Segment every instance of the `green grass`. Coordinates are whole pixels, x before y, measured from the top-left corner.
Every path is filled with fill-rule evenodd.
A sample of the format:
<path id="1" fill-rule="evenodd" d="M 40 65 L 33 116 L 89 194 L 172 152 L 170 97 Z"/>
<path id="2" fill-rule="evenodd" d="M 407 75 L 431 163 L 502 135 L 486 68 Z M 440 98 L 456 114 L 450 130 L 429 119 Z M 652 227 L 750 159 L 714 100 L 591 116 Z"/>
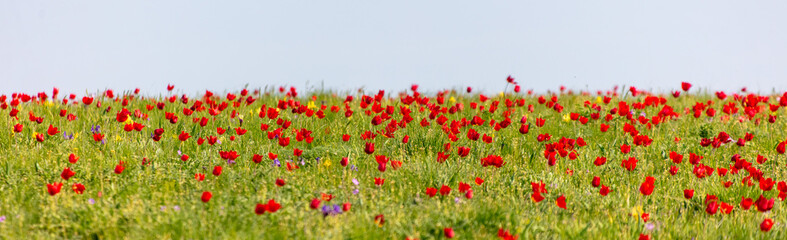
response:
<path id="1" fill-rule="evenodd" d="M 510 108 L 511 126 L 496 132 L 489 124 L 490 119 L 501 122 L 507 109 L 504 97 L 498 96 L 478 105 L 488 108 L 492 101 L 500 101 L 499 109 L 493 113 L 470 108 L 470 102 L 478 102 L 478 95 L 447 93 L 442 107 L 452 107 L 451 96 L 465 108 L 455 114 L 443 113 L 450 121 L 479 116 L 487 121 L 481 126 L 464 126 L 453 143 L 435 121 L 423 128 L 418 123 L 429 115 L 429 106 L 411 103 L 413 121 L 389 138 L 379 134 L 373 141 L 377 150 L 370 156 L 363 151 L 365 141 L 360 138 L 364 131 L 384 130 L 388 121 L 376 126 L 360 105 L 361 95 L 348 105 L 355 112 L 351 118 L 344 118 L 344 95 L 332 96 L 331 92 L 313 92 L 296 99 L 306 106 L 314 95 L 316 108 L 327 106 L 324 120 L 283 110 L 278 117 L 293 122 L 283 133 L 292 140 L 289 146 L 281 147 L 259 128 L 261 123 L 269 124 L 271 131 L 279 127 L 274 120 L 256 116 L 262 104 L 273 107 L 286 96 L 270 92 L 256 95 L 254 104 L 236 107 L 224 98 L 213 97 L 218 104 L 226 100 L 230 106 L 214 118 L 205 110 L 186 117 L 181 109 L 190 107 L 195 101 L 170 103 L 163 98 L 134 98 L 126 108 L 132 112 L 131 120 L 146 126 L 141 132 L 123 132 L 123 124 L 114 120 L 122 102 L 98 96 L 90 106 L 34 101 L 18 104 L 18 119 L 9 116 L 11 106 L 1 111 L 0 180 L 0 237 L 7 239 L 73 238 L 128 239 L 196 239 L 235 238 L 248 239 L 403 239 L 408 236 L 423 239 L 444 238 L 443 228 L 453 228 L 458 239 L 494 239 L 500 227 L 523 239 L 633 239 L 644 233 L 656 239 L 785 239 L 784 225 L 787 220 L 779 198 L 771 211 L 743 210 L 739 205 L 741 196 L 777 198 L 778 190 L 765 191 L 740 184 L 747 172 L 697 179 L 688 160 L 689 151 L 705 157 L 701 163 L 716 168 L 729 167 L 733 154 L 739 154 L 763 172 L 766 179 L 785 180 L 785 159 L 774 148 L 787 137 L 784 108 L 772 114 L 766 109 L 751 120 L 737 121 L 743 109 L 725 122 L 721 108 L 733 98 L 722 101 L 706 94 L 664 98 L 681 116 L 651 127 L 635 124 L 640 133 L 653 139 L 652 146 L 632 146 L 632 152 L 624 155 L 618 150 L 622 143 L 632 144 L 632 137 L 622 131 L 626 118 L 618 116 L 608 122 L 602 118 L 620 101 L 641 102 L 645 96 L 616 98 L 608 105 L 596 101 L 596 96 L 560 95 L 558 102 L 565 108 L 561 114 L 537 102 L 538 95 L 509 95 L 510 100 L 525 98 L 525 106 Z M 563 138 L 583 138 L 589 145 L 577 149 L 578 159 L 559 158 L 556 166 L 548 167 L 543 145 Z M 703 128 L 713 137 L 723 130 L 736 140 L 749 131 L 756 137 L 742 148 L 730 142 L 718 148 L 699 146 Z M 328 204 L 352 203 L 352 210 L 339 215 L 324 217 L 319 209 L 309 209 L 309 202 L 323 193 L 335 196 Z M 718 196 L 720 200 L 736 207 L 730 214 L 707 215 L 703 201 L 707 193 Z M 588 117 L 594 110 L 582 106 L 585 101 L 601 105 L 601 118 L 583 125 L 577 121 L 563 121 L 564 116 L 574 111 Z M 717 116 L 695 118 L 683 110 L 712 99 Z M 379 172 L 373 155 L 385 155 L 404 164 L 396 170 L 389 164 L 386 172 Z M 532 202 L 530 183 L 541 181 L 548 186 L 544 202 Z M 69 141 L 60 133 L 37 142 L 33 133 L 46 133 L 49 124 L 77 137 Z M 255 205 L 274 199 L 282 205 L 276 213 L 254 214 Z M 482 167 L 480 159 L 491 154 L 502 156 L 506 164 L 502 168 Z M 197 144 L 197 137 L 217 136 L 216 127 L 229 128 L 217 145 Z M 638 192 L 646 175 L 656 177 L 655 192 L 648 197 Z M 401 121 L 399 95 L 389 95 L 381 101 L 382 106 L 395 106 L 394 120 Z M 470 128 L 495 137 L 491 144 L 470 140 L 465 136 Z M 613 191 L 603 198 L 589 182 L 596 175 Z M 312 130 L 313 143 L 297 142 L 292 129 Z M 449 196 L 426 196 L 426 187 L 451 186 Z M 218 151 L 235 150 L 240 156 L 232 166 L 219 157 Z M 469 200 L 456 190 L 459 182 L 471 183 L 474 197 Z M 633 156 L 640 160 L 633 172 L 620 167 L 621 160 Z M 445 163 L 437 163 L 437 153 L 451 141 L 450 157 Z M 64 182 L 62 191 L 52 197 L 47 192 L 46 183 Z M 99 124 L 106 143 L 94 142 L 90 128 Z M 518 133 L 520 117 L 526 116 L 531 126 L 529 134 Z M 686 155 L 682 164 L 673 164 L 668 157 L 670 150 Z M 770 232 L 760 232 L 759 225 L 767 217 L 776 223 Z M 651 117 L 661 110 L 661 106 L 633 110 Z M 160 142 L 151 139 L 151 132 L 158 127 L 166 130 Z M 68 166 L 77 174 L 66 182 L 59 175 Z M 266 153 L 277 153 L 283 167 L 274 167 Z M 459 145 L 472 148 L 468 157 L 459 157 L 456 152 Z M 562 194 L 567 198 L 567 209 L 558 208 L 554 200 Z M 77 194 L 70 188 L 75 182 L 86 185 L 85 194 Z M 180 119 L 173 125 L 164 118 L 165 111 L 175 113 Z M 58 115 L 61 108 L 78 117 L 72 122 Z M 236 127 L 246 128 L 249 132 L 230 141 Z M 348 157 L 357 170 L 339 165 L 341 157 Z M 214 193 L 208 204 L 199 200 L 203 190 Z M 191 121 L 195 117 L 211 119 L 205 128 Z M 119 161 L 128 163 L 122 175 L 113 173 Z M 696 189 L 694 199 L 683 199 L 683 189 Z M 27 119 L 30 112 L 45 119 L 40 125 Z M 293 148 L 303 149 L 303 166 L 293 154 Z M 551 141 L 539 142 L 535 138 L 544 132 L 552 135 Z M 595 166 L 592 162 L 599 156 L 607 157 L 607 165 Z M 193 136 L 183 143 L 176 138 L 182 130 Z M 284 165 L 290 159 L 301 167 L 289 172 Z M 218 178 L 210 173 L 217 164 L 225 168 Z M 163 110 L 145 108 L 156 102 L 166 102 Z M 251 161 L 254 153 L 266 156 L 259 165 Z M 132 113 L 137 109 L 149 116 L 148 120 L 134 117 Z M 81 157 L 75 165 L 67 161 L 71 152 Z M 373 218 L 382 213 L 386 222 L 378 227 Z M 681 168 L 674 177 L 667 172 L 672 164 Z M 546 118 L 545 127 L 535 127 L 535 118 Z M 179 159 L 178 149 L 191 157 L 186 163 Z M 288 181 L 283 188 L 273 184 L 278 177 Z M 242 115 L 243 123 L 229 116 L 233 110 Z M 758 154 L 770 159 L 762 165 L 755 162 Z M 606 134 L 599 130 L 600 123 L 612 125 Z M 13 133 L 14 124 L 24 124 L 22 133 Z M 194 180 L 196 172 L 207 175 L 204 182 Z M 381 188 L 374 185 L 374 178 L 386 178 Z M 643 212 L 651 214 L 647 224 L 638 216 Z M 766 121 L 769 114 L 779 116 L 774 124 Z M 342 142 L 341 134 L 351 134 L 351 141 Z M 480 186 L 473 182 L 477 176 L 486 181 Z M 341 112 L 330 112 L 330 106 L 340 106 Z M 725 188 L 722 181 L 733 181 L 733 186 Z M 401 143 L 405 134 L 410 137 L 409 143 Z M 771 96 L 770 104 L 778 104 L 776 96 Z M 142 166 L 143 157 L 153 163 Z M 534 112 L 526 111 L 529 104 L 534 106 Z M 436 104 L 432 93 L 429 104 Z"/>

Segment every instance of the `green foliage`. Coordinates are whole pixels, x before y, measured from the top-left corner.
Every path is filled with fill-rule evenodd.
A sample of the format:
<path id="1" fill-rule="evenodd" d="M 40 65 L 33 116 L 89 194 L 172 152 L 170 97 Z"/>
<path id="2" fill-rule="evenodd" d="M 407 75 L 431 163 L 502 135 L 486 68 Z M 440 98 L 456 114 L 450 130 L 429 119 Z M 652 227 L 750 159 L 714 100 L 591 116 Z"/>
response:
<path id="1" fill-rule="evenodd" d="M 707 194 L 717 195 L 721 201 L 738 206 L 741 196 L 777 198 L 778 190 L 764 192 L 755 186 L 741 185 L 747 171 L 698 179 L 687 160 L 689 152 L 704 156 L 703 164 L 716 168 L 728 168 L 730 156 L 739 154 L 777 182 L 785 179 L 784 157 L 773 150 L 785 137 L 784 110 L 773 113 L 780 117 L 772 125 L 762 113 L 751 120 L 723 120 L 724 112 L 712 118 L 681 115 L 650 126 L 634 123 L 639 133 L 653 139 L 652 146 L 635 146 L 630 135 L 622 131 L 624 123 L 633 123 L 621 116 L 605 122 L 604 117 L 619 101 L 642 102 L 645 96 L 612 99 L 609 105 L 596 100 L 596 96 L 560 95 L 558 101 L 565 109 L 560 113 L 537 102 L 538 96 L 506 95 L 513 100 L 524 98 L 524 106 L 506 107 L 505 98 L 496 96 L 473 109 L 470 102 L 478 102 L 479 96 L 447 92 L 442 107 L 448 108 L 460 102 L 465 108 L 454 114 L 443 113 L 450 123 L 479 116 L 487 122 L 463 127 L 453 143 L 437 120 L 430 118 L 428 105 L 411 104 L 413 121 L 395 131 L 391 139 L 383 136 L 388 120 L 375 127 L 371 122 L 376 113 L 360 107 L 360 94 L 348 105 L 355 114 L 346 119 L 343 93 L 324 91 L 311 93 L 294 99 L 307 106 L 315 96 L 313 112 L 325 104 L 325 119 L 292 113 L 291 108 L 280 111 L 279 117 L 293 123 L 282 133 L 292 141 L 284 148 L 259 127 L 267 123 L 270 132 L 279 127 L 276 120 L 257 116 L 261 106 L 276 107 L 279 101 L 292 99 L 271 91 L 251 95 L 257 100 L 249 105 L 214 97 L 215 106 L 227 101 L 228 107 L 215 117 L 206 108 L 187 117 L 182 110 L 194 105 L 193 99 L 186 104 L 166 98 L 135 97 L 126 107 L 131 113 L 131 121 L 146 125 L 142 131 L 125 131 L 115 115 L 124 107 L 120 96 L 118 100 L 98 97 L 92 105 L 29 102 L 18 105 L 18 118 L 8 117 L 11 107 L 0 111 L 0 129 L 0 217 L 0 239 L 86 238 L 91 239 L 400 239 L 410 236 L 425 239 L 442 238 L 442 229 L 452 227 L 458 239 L 494 239 L 501 227 L 522 239 L 632 239 L 646 233 L 656 239 L 787 238 L 783 227 L 787 220 L 780 199 L 768 214 L 736 207 L 731 214 L 707 215 L 703 201 Z M 581 136 L 589 145 L 576 149 L 576 160 L 560 156 L 555 166 L 549 166 L 544 156 L 544 144 L 556 142 L 563 137 L 575 139 Z M 351 211 L 325 218 L 319 210 L 309 209 L 309 202 L 323 193 L 334 195 L 329 204 L 352 203 Z M 717 148 L 699 146 L 700 138 L 711 138 L 724 130 L 736 139 L 753 132 L 756 137 L 741 148 L 730 142 Z M 677 110 L 711 99 L 712 95 L 685 95 L 667 102 Z M 589 118 L 596 111 L 584 106 L 585 101 L 601 105 L 600 118 L 584 123 L 563 120 L 573 111 Z M 394 106 L 393 120 L 402 121 L 401 109 L 406 107 L 398 97 L 382 99 L 382 107 Z M 254 214 L 255 205 L 271 199 L 282 205 L 276 213 Z M 530 183 L 543 181 L 548 189 L 543 202 L 534 203 Z M 403 164 L 395 170 L 389 161 L 386 172 L 379 172 L 374 155 L 384 155 Z M 482 167 L 480 158 L 498 154 L 506 163 L 500 168 Z M 654 193 L 648 197 L 638 193 L 645 176 L 656 177 Z M 468 140 L 466 133 L 471 128 L 494 138 L 492 143 Z M 605 198 L 589 183 L 594 176 L 601 176 L 601 183 L 613 191 Z M 451 186 L 450 195 L 428 197 L 425 188 Z M 778 223 L 770 233 L 759 232 L 759 223 L 767 217 Z M 508 109 L 512 124 L 496 132 L 489 121 L 502 122 Z M 240 156 L 233 165 L 220 157 L 218 151 L 236 151 Z M 313 142 L 296 141 L 294 130 L 309 129 Z M 460 182 L 471 184 L 474 196 L 471 200 L 456 190 Z M 630 157 L 640 160 L 634 172 L 621 168 L 621 161 Z M 46 183 L 64 182 L 61 192 L 51 197 L 47 192 Z M 673 164 L 667 157 L 671 150 L 687 157 L 681 164 Z M 652 118 L 662 107 L 646 107 L 635 111 Z M 90 127 L 100 125 L 104 143 L 94 141 Z M 216 135 L 221 143 L 198 145 L 197 139 Z M 77 174 L 66 182 L 59 175 L 67 166 Z M 165 129 L 161 141 L 154 141 L 150 135 L 156 127 Z M 523 115 L 531 126 L 528 134 L 518 132 Z M 371 155 L 364 153 L 364 142 L 375 142 L 376 151 Z M 558 208 L 554 200 L 563 194 L 567 200 L 567 209 Z M 76 194 L 71 188 L 76 182 L 86 185 L 85 194 Z M 457 156 L 459 145 L 472 148 L 468 157 Z M 214 197 L 206 204 L 199 200 L 203 191 L 211 191 Z M 269 152 L 278 154 L 282 167 L 277 167 L 267 156 Z M 694 199 L 683 199 L 683 189 L 696 189 Z M 624 155 L 618 150 L 623 143 L 632 144 L 632 152 Z M 451 154 L 445 163 L 435 161 L 440 151 Z M 29 112 L 44 119 L 41 125 L 28 120 Z M 182 143 L 176 138 L 183 130 L 193 136 Z M 601 156 L 608 158 L 606 165 L 595 166 L 592 161 Z M 380 227 L 373 220 L 378 214 L 384 214 L 386 222 Z M 51 136 L 46 134 L 50 123 L 62 132 Z M 215 165 L 224 167 L 220 177 L 210 174 Z M 365 130 L 377 134 L 376 139 L 362 140 Z M 164 118 L 168 111 L 179 118 L 175 124 Z M 72 121 L 59 115 L 61 109 L 77 117 Z M 126 168 L 120 175 L 113 172 L 121 160 Z M 539 134 L 551 134 L 551 141 L 536 141 Z M 80 157 L 75 165 L 67 161 L 71 152 Z M 762 165 L 754 162 L 759 154 L 770 159 Z M 501 103 L 493 114 L 488 110 L 493 100 Z M 278 177 L 288 182 L 282 188 L 273 184 Z M 265 156 L 260 164 L 252 162 L 253 154 Z M 536 127 L 535 118 L 546 119 L 545 127 Z M 349 157 L 351 166 L 341 167 L 341 158 Z M 207 175 L 202 183 L 194 179 L 197 172 Z M 17 123 L 25 126 L 21 133 L 11 131 Z M 205 128 L 193 119 L 209 118 Z M 374 178 L 385 178 L 383 186 L 375 186 Z M 42 143 L 35 140 L 36 133 L 47 135 Z M 292 156 L 295 147 L 304 151 L 301 157 Z M 641 220 L 642 212 L 651 214 L 647 224 Z M 668 174 L 671 166 L 680 167 L 675 176 Z M 599 131 L 602 122 L 611 126 L 607 132 Z M 235 127 L 249 130 L 243 135 L 235 134 Z M 426 128 L 419 125 L 423 118 L 432 124 Z M 717 109 L 731 100 L 714 102 Z M 191 157 L 181 162 L 178 151 Z M 300 167 L 288 172 L 287 162 Z M 344 133 L 352 136 L 348 142 L 340 140 Z M 63 132 L 75 135 L 71 140 L 63 138 Z M 474 183 L 475 177 L 484 179 L 482 186 Z M 220 127 L 228 130 L 221 136 L 216 131 Z M 405 135 L 410 137 L 409 143 L 401 143 Z M 721 183 L 729 181 L 733 183 L 728 189 Z M 136 110 L 148 117 L 135 116 Z M 165 103 L 160 111 L 155 104 Z"/>

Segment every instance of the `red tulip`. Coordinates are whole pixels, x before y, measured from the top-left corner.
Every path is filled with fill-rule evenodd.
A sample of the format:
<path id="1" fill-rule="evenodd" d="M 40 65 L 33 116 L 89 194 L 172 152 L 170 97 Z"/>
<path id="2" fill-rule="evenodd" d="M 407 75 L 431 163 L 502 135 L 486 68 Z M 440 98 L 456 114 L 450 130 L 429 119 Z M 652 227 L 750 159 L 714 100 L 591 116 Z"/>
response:
<path id="1" fill-rule="evenodd" d="M 364 150 L 366 154 L 370 154 L 374 153 L 375 149 L 374 148 L 374 143 L 370 142 L 367 142 L 366 141 Z"/>
<path id="2" fill-rule="evenodd" d="M 608 186 L 602 185 L 602 187 L 600 189 L 600 195 L 605 196 L 606 196 L 613 190 L 610 190 Z"/>
<path id="3" fill-rule="evenodd" d="M 743 210 L 747 210 L 750 209 L 750 208 L 754 202 L 754 200 L 750 198 L 741 197 L 741 201 L 740 205 Z"/>
<path id="4" fill-rule="evenodd" d="M 484 181 L 484 180 L 478 177 L 475 178 L 475 182 L 477 185 L 481 185 Z"/>
<path id="5" fill-rule="evenodd" d="M 201 201 L 205 203 L 209 202 L 212 197 L 213 196 L 211 192 L 207 191 L 203 192 L 201 197 Z"/>
<path id="6" fill-rule="evenodd" d="M 125 167 L 125 163 L 123 161 L 119 161 L 119 164 L 117 164 L 114 170 L 114 171 L 116 174 L 120 174 L 124 171 Z"/>
<path id="7" fill-rule="evenodd" d="M 428 195 L 430 197 L 434 197 L 437 193 L 438 190 L 436 188 L 428 187 L 427 189 L 426 187 L 425 194 Z"/>
<path id="8" fill-rule="evenodd" d="M 310 207 L 311 209 L 315 209 L 319 208 L 320 204 L 321 204 L 321 200 L 319 198 L 315 198 L 313 199 L 312 199 L 310 203 Z"/>
<path id="9" fill-rule="evenodd" d="M 68 159 L 69 163 L 74 164 L 79 160 L 79 157 L 77 156 L 73 153 L 70 154 Z"/>
<path id="10" fill-rule="evenodd" d="M 85 186 L 83 184 L 79 183 L 76 183 L 72 185 L 72 189 L 75 193 L 79 194 L 83 194 L 85 190 Z"/>
<path id="11" fill-rule="evenodd" d="M 684 198 L 689 199 L 693 198 L 694 194 L 694 190 L 692 189 L 684 189 Z"/>
<path id="12" fill-rule="evenodd" d="M 47 186 L 47 190 L 50 195 L 53 196 L 60 192 L 61 189 L 63 184 L 58 182 L 57 183 L 49 184 L 45 185 Z"/>
<path id="13" fill-rule="evenodd" d="M 454 237 L 455 235 L 455 234 L 452 228 L 444 228 L 444 234 L 446 238 L 450 238 L 449 239 Z"/>
<path id="14" fill-rule="evenodd" d="M 761 231 L 766 232 L 770 231 L 774 223 L 771 219 L 765 218 L 767 219 L 764 219 L 760 226 Z"/>
<path id="15" fill-rule="evenodd" d="M 566 209 L 566 200 L 564 196 L 562 195 L 558 197 L 556 201 L 557 206 L 561 208 Z"/>
<path id="16" fill-rule="evenodd" d="M 604 165 L 606 163 L 607 159 L 604 157 L 597 157 L 594 162 L 594 165 L 599 166 Z"/>
<path id="17" fill-rule="evenodd" d="M 75 175 L 75 171 L 74 173 L 70 168 L 65 168 L 62 172 L 61 174 L 61 178 L 65 179 L 63 180 L 68 180 L 70 178 Z"/>
<path id="18" fill-rule="evenodd" d="M 218 176 L 221 175 L 222 171 L 222 167 L 220 166 L 215 166 L 212 172 L 212 173 L 214 176 Z"/>
<path id="19" fill-rule="evenodd" d="M 451 188 L 445 185 L 442 185 L 442 186 L 439 191 L 440 191 L 440 194 L 444 196 L 450 194 L 451 190 Z"/>
<path id="20" fill-rule="evenodd" d="M 60 132 L 57 127 L 54 127 L 50 124 L 48 128 L 47 133 L 50 136 L 52 136 L 56 134 L 60 133 Z"/>
<path id="21" fill-rule="evenodd" d="M 645 182 L 643 182 L 639 189 L 642 194 L 646 196 L 651 195 L 654 189 L 655 183 L 655 178 L 651 177 L 652 176 L 647 176 Z"/>
<path id="22" fill-rule="evenodd" d="M 763 212 L 768 211 L 772 209 L 774 204 L 774 199 L 766 199 L 763 195 L 759 195 L 761 196 L 753 203 L 756 205 L 758 211 Z"/>
<path id="23" fill-rule="evenodd" d="M 693 85 L 687 82 L 682 82 L 681 85 L 682 90 L 687 92 L 692 86 Z"/>

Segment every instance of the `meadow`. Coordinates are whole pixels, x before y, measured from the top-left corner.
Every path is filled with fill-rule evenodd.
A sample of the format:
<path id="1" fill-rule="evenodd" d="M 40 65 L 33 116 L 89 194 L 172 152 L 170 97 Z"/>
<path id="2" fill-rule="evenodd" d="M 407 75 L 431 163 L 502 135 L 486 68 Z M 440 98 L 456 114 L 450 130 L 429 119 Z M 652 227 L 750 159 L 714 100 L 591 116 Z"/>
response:
<path id="1" fill-rule="evenodd" d="M 416 85 L 403 92 L 329 91 L 313 90 L 301 92 L 292 86 L 187 94 L 170 85 L 165 94 L 149 95 L 138 90 L 104 91 L 81 95 L 50 90 L 0 96 L 0 218 L 0 238 L 7 239 L 430 239 L 787 239 L 787 218 L 781 206 L 787 194 L 785 153 L 787 93 L 764 94 L 702 90 L 685 83 L 666 93 L 651 93 L 631 86 L 590 92 L 563 89 L 542 93 L 525 90 L 510 76 L 504 93 L 479 93 L 468 87 L 421 93 Z"/>

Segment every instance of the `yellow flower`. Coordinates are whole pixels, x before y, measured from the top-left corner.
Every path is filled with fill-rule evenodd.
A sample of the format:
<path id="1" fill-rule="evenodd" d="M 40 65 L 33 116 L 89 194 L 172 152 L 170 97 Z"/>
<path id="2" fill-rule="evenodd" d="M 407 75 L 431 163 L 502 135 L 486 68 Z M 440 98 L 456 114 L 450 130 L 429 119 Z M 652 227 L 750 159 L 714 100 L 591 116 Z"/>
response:
<path id="1" fill-rule="evenodd" d="M 455 97 L 451 96 L 449 99 L 450 104 L 451 103 L 455 103 L 456 101 Z"/>
<path id="2" fill-rule="evenodd" d="M 638 217 L 644 212 L 641 205 L 640 205 L 633 207 L 631 210 L 631 215 L 635 217 Z"/>
<path id="3" fill-rule="evenodd" d="M 325 168 L 326 166 L 326 168 L 331 166 L 331 162 L 329 158 L 326 158 L 323 162 L 322 164 Z"/>
<path id="4" fill-rule="evenodd" d="M 570 115 L 566 114 L 563 116 L 563 121 L 568 122 L 571 120 L 570 117 Z"/>
<path id="5" fill-rule="evenodd" d="M 311 102 L 308 102 L 307 108 L 309 109 L 313 109 L 316 108 L 314 101 L 309 101 Z"/>
<path id="6" fill-rule="evenodd" d="M 603 101 L 602 97 L 600 96 L 599 95 L 596 99 L 597 104 L 598 103 L 602 103 Z"/>
<path id="7" fill-rule="evenodd" d="M 504 92 L 500 91 L 502 92 L 499 92 L 499 96 L 504 97 Z"/>

